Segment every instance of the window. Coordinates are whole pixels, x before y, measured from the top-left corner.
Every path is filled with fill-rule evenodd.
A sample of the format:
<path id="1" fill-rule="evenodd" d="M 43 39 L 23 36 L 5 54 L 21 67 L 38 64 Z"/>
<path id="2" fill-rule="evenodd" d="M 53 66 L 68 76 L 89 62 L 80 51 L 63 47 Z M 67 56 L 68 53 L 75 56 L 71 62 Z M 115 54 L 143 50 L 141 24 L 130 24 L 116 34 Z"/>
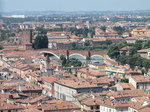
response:
<path id="1" fill-rule="evenodd" d="M 103 107 L 104 112 L 105 111 L 105 107 Z"/>
<path id="2" fill-rule="evenodd" d="M 142 84 L 142 88 L 145 89 L 144 84 Z"/>
<path id="3" fill-rule="evenodd" d="M 145 89 L 147 89 L 147 84 L 145 84 Z"/>
<path id="4" fill-rule="evenodd" d="M 93 106 L 91 106 L 91 110 L 93 110 Z"/>
<path id="5" fill-rule="evenodd" d="M 96 106 L 96 109 L 99 109 L 99 106 Z"/>
<path id="6" fill-rule="evenodd" d="M 111 112 L 111 109 L 109 109 L 109 112 Z"/>

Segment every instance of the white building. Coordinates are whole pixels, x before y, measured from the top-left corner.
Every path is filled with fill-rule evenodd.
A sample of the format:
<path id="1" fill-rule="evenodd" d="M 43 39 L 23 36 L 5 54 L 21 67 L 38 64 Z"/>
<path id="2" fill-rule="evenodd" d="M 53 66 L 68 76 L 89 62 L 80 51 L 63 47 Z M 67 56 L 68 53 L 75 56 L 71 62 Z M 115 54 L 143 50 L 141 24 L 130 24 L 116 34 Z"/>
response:
<path id="1" fill-rule="evenodd" d="M 25 18 L 25 15 L 11 15 L 12 18 Z"/>
<path id="2" fill-rule="evenodd" d="M 98 86 L 95 84 L 90 83 L 82 79 L 83 80 L 79 79 L 75 78 L 77 79 L 62 79 L 54 83 L 54 95 L 57 99 L 61 99 L 67 101 L 73 101 L 74 103 L 75 99 L 72 95 L 74 94 L 86 92 L 91 92 L 91 91 L 95 93 L 102 92 L 102 86 Z"/>

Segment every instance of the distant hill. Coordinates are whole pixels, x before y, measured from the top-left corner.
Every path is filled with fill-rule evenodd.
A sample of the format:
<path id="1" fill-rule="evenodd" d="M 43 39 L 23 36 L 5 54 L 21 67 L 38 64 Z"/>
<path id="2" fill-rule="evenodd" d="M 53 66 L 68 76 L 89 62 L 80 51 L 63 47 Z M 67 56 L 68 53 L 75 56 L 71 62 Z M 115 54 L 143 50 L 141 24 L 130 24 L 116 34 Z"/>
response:
<path id="1" fill-rule="evenodd" d="M 108 11 L 110 10 L 106 11 L 19 11 L 5 12 L 0 12 L 1 15 L 36 15 L 43 14 L 41 15 L 50 14 L 90 14 L 90 13 L 94 14 L 98 14 L 102 13 L 105 14 L 103 13 L 108 14 L 112 14 L 110 13 L 114 14 L 112 13 L 119 14 L 150 14 L 150 9 L 148 10 L 138 10 L 124 11 Z"/>

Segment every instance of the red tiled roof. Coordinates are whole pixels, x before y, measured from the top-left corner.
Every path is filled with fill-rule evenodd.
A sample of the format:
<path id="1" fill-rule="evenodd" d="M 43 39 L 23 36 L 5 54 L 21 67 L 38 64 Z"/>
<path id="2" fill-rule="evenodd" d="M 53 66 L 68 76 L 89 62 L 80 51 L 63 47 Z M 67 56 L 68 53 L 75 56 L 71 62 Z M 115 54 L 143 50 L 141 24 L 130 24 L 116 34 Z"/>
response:
<path id="1" fill-rule="evenodd" d="M 136 90 L 136 88 L 130 83 L 117 83 L 124 89 Z"/>
<path id="2" fill-rule="evenodd" d="M 142 75 L 137 75 L 135 76 L 131 76 L 136 82 L 140 83 L 145 82 L 149 82 L 150 84 L 150 78 Z"/>
<path id="3" fill-rule="evenodd" d="M 41 105 L 42 109 L 46 111 L 47 110 L 58 110 L 56 111 L 63 110 L 67 110 L 65 109 L 70 110 L 76 109 L 74 110 L 79 109 L 80 109 L 80 107 L 71 102 L 60 100 L 53 100 L 51 101 L 46 101 L 47 104 L 43 104 Z"/>
<path id="4" fill-rule="evenodd" d="M 14 105 L 3 102 L 0 102 L 0 110 L 11 110 L 24 109 L 25 107 L 21 105 Z"/>
<path id="5" fill-rule="evenodd" d="M 148 51 L 148 49 L 143 49 L 136 51 L 139 53 L 143 53 L 143 52 L 147 53 Z"/>
<path id="6" fill-rule="evenodd" d="M 45 77 L 44 76 L 43 81 L 51 82 L 49 83 L 55 83 L 53 82 L 57 80 L 58 79 L 52 76 L 48 76 L 50 77 Z"/>
<path id="7" fill-rule="evenodd" d="M 39 110 L 34 108 L 30 108 L 28 109 L 23 110 L 20 112 L 43 112 Z"/>
<path id="8" fill-rule="evenodd" d="M 104 72 L 99 71 L 91 69 L 87 70 L 86 68 L 83 68 L 78 70 L 80 72 L 87 73 L 87 71 L 90 75 L 97 76 L 104 76 L 108 75 Z"/>

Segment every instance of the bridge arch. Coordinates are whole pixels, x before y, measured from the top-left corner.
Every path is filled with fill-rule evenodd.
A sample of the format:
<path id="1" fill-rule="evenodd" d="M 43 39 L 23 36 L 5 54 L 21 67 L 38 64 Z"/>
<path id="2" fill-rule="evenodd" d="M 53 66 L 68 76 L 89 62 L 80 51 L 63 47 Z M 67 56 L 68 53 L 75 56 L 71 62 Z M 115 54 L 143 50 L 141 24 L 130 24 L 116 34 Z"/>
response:
<path id="1" fill-rule="evenodd" d="M 71 58 L 75 58 L 82 62 L 86 59 L 86 57 L 80 54 L 76 53 L 69 55 L 70 60 Z"/>
<path id="2" fill-rule="evenodd" d="M 54 59 L 58 60 L 60 57 L 55 54 L 55 53 L 47 51 L 43 51 L 39 53 L 43 54 L 46 53 L 52 55 L 50 57 Z"/>
<path id="3" fill-rule="evenodd" d="M 104 63 L 104 59 L 103 56 L 99 55 L 92 55 L 90 59 L 93 63 L 102 64 Z"/>

